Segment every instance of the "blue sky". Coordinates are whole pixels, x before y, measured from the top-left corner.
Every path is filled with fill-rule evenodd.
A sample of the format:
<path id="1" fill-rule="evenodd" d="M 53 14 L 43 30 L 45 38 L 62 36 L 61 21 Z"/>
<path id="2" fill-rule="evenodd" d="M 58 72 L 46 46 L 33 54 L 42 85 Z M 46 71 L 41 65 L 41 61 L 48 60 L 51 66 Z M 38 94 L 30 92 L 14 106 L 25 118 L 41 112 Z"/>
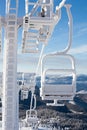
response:
<path id="1" fill-rule="evenodd" d="M 73 39 L 72 48 L 71 48 L 69 53 L 73 55 L 75 57 L 76 63 L 76 68 L 77 74 L 87 74 L 87 0 L 66 0 L 66 3 L 68 3 L 72 5 L 71 12 L 72 10 L 73 20 Z M 53 32 L 52 36 L 49 41 L 49 42 L 44 51 L 44 55 L 46 53 L 48 53 L 63 49 L 67 44 L 68 38 L 68 27 L 67 23 L 68 21 L 66 13 L 66 11 L 63 7 L 62 12 L 62 17 L 60 21 L 56 26 Z M 22 39 L 20 38 L 22 37 L 21 35 L 22 29 L 19 29 L 18 32 L 18 71 L 33 72 L 35 72 L 38 58 L 38 55 L 30 54 L 24 54 L 24 55 L 20 53 L 21 43 Z M 25 6 L 24 4 L 24 0 L 19 0 L 19 4 L 18 15 L 20 17 L 24 16 L 25 12 L 24 10 Z M 5 0 L 0 0 L 0 15 L 3 16 L 5 15 Z M 4 57 L 0 53 L 0 71 L 2 71 L 2 57 Z M 62 0 L 54 0 L 54 7 L 59 4 L 59 2 Z"/>

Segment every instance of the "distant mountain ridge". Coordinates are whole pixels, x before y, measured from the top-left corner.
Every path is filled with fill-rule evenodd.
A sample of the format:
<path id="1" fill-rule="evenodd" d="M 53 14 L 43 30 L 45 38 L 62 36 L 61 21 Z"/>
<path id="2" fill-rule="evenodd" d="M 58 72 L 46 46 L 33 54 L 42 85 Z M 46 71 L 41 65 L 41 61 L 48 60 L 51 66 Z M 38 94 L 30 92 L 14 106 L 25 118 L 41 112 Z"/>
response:
<path id="1" fill-rule="evenodd" d="M 77 75 L 76 84 L 77 92 L 80 91 L 84 91 L 82 90 L 87 91 L 87 75 L 81 74 L 82 75 Z M 71 83 L 71 77 L 67 77 L 69 76 L 65 77 L 64 77 L 62 80 L 60 76 L 58 80 L 56 77 L 52 77 L 51 79 L 52 79 L 54 84 L 58 84 L 56 83 L 61 84 L 61 82 L 66 83 L 64 84 Z M 36 79 L 36 86 L 40 88 L 41 86 L 41 78 L 39 75 Z M 21 72 L 19 73 L 17 73 L 17 81 L 20 81 L 20 84 L 18 85 L 21 85 L 22 78 L 22 74 L 24 73 Z M 28 79 L 26 80 L 30 79 L 31 76 L 35 74 L 29 73 L 25 73 L 25 80 Z M 0 73 L 0 84 L 2 84 L 2 73 Z M 47 82 L 50 83 L 51 83 L 51 81 L 47 76 L 46 78 Z"/>

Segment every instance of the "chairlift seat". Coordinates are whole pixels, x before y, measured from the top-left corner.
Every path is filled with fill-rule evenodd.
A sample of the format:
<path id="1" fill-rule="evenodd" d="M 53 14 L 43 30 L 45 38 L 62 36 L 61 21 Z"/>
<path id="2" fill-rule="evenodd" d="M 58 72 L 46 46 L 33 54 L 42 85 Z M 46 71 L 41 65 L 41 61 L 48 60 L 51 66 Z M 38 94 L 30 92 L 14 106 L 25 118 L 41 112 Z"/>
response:
<path id="1" fill-rule="evenodd" d="M 29 124 L 33 123 L 37 123 L 38 121 L 37 115 L 37 111 L 32 109 L 31 110 L 27 110 L 26 113 L 26 118 L 27 122 L 31 123 Z"/>
<path id="2" fill-rule="evenodd" d="M 50 25 L 50 26 L 54 23 L 54 19 L 53 18 L 45 17 L 30 17 L 29 21 L 29 25 L 32 27 L 40 26 L 38 27 L 45 25 Z"/>
<path id="3" fill-rule="evenodd" d="M 40 95 L 42 98 L 42 100 L 55 100 L 53 99 L 60 100 L 73 100 L 74 96 L 75 96 L 76 86 L 76 76 L 75 71 L 74 62 L 73 58 L 69 55 L 66 55 L 66 57 L 70 59 L 72 64 L 72 68 L 70 69 L 55 69 L 55 65 L 54 68 L 51 69 L 47 68 L 49 69 L 45 69 L 43 63 L 44 63 L 45 65 L 44 60 L 46 57 L 42 60 L 42 69 L 41 82 Z M 49 78 L 51 76 L 55 77 L 58 72 L 58 74 L 62 74 L 64 73 L 68 75 L 68 73 L 71 77 L 71 83 L 66 83 L 68 82 L 64 83 L 64 82 L 60 80 L 60 82 L 58 83 L 56 82 L 55 84 L 53 81 L 53 84 L 51 80 L 50 83 L 48 79 L 47 81 L 47 77 L 49 73 Z M 66 75 L 65 76 L 66 78 Z"/>
<path id="4" fill-rule="evenodd" d="M 42 84 L 40 91 L 41 91 L 41 95 L 43 100 L 51 100 L 55 99 L 62 100 L 73 100 L 74 95 L 75 97 L 75 92 L 74 88 L 75 84 L 73 79 L 72 84 L 49 84 L 45 82 L 46 81 L 42 82 L 41 86 Z M 49 71 L 51 72 L 56 71 L 56 72 L 61 70 L 54 69 L 52 70 Z M 45 75 L 44 80 L 46 80 L 46 75 L 47 71 L 48 71 L 50 70 L 46 70 L 45 73 Z M 71 71 L 73 73 L 72 77 L 74 80 L 75 73 Z M 67 69 L 66 71 L 68 71 Z M 62 70 L 61 71 L 62 73 Z"/>

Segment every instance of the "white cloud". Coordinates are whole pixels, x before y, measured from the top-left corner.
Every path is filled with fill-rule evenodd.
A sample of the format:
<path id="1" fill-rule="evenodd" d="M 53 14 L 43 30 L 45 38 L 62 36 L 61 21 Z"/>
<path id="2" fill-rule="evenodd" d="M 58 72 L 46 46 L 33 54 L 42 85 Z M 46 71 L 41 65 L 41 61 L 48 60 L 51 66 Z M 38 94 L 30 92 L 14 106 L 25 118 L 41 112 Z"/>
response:
<path id="1" fill-rule="evenodd" d="M 75 33 L 74 37 L 77 37 L 87 34 L 87 23 L 79 23 L 76 25 L 74 25 L 74 35 Z"/>
<path id="2" fill-rule="evenodd" d="M 87 34 L 87 27 L 83 27 L 85 28 L 81 28 L 78 32 L 77 35 L 79 36 Z"/>
<path id="3" fill-rule="evenodd" d="M 80 54 L 87 53 L 87 44 L 83 45 L 75 48 L 72 48 L 70 51 L 71 54 Z"/>

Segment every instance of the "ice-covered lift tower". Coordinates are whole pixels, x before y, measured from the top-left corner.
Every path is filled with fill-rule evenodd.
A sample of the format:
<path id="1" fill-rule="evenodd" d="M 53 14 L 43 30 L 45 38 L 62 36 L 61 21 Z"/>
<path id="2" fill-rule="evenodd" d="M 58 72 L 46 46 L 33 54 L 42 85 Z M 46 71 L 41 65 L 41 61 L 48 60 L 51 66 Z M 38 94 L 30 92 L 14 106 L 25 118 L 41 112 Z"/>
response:
<path id="1" fill-rule="evenodd" d="M 2 110 L 2 130 L 18 130 L 19 127 L 18 126 L 19 121 L 18 120 L 19 116 L 18 113 L 18 98 L 17 81 L 17 16 L 18 4 L 18 0 L 14 0 L 14 5 L 12 5 L 13 0 L 6 0 L 6 15 L 5 19 L 6 23 L 5 33 L 4 44 L 4 56 L 3 61 L 4 59 L 3 68 L 3 93 Z"/>

